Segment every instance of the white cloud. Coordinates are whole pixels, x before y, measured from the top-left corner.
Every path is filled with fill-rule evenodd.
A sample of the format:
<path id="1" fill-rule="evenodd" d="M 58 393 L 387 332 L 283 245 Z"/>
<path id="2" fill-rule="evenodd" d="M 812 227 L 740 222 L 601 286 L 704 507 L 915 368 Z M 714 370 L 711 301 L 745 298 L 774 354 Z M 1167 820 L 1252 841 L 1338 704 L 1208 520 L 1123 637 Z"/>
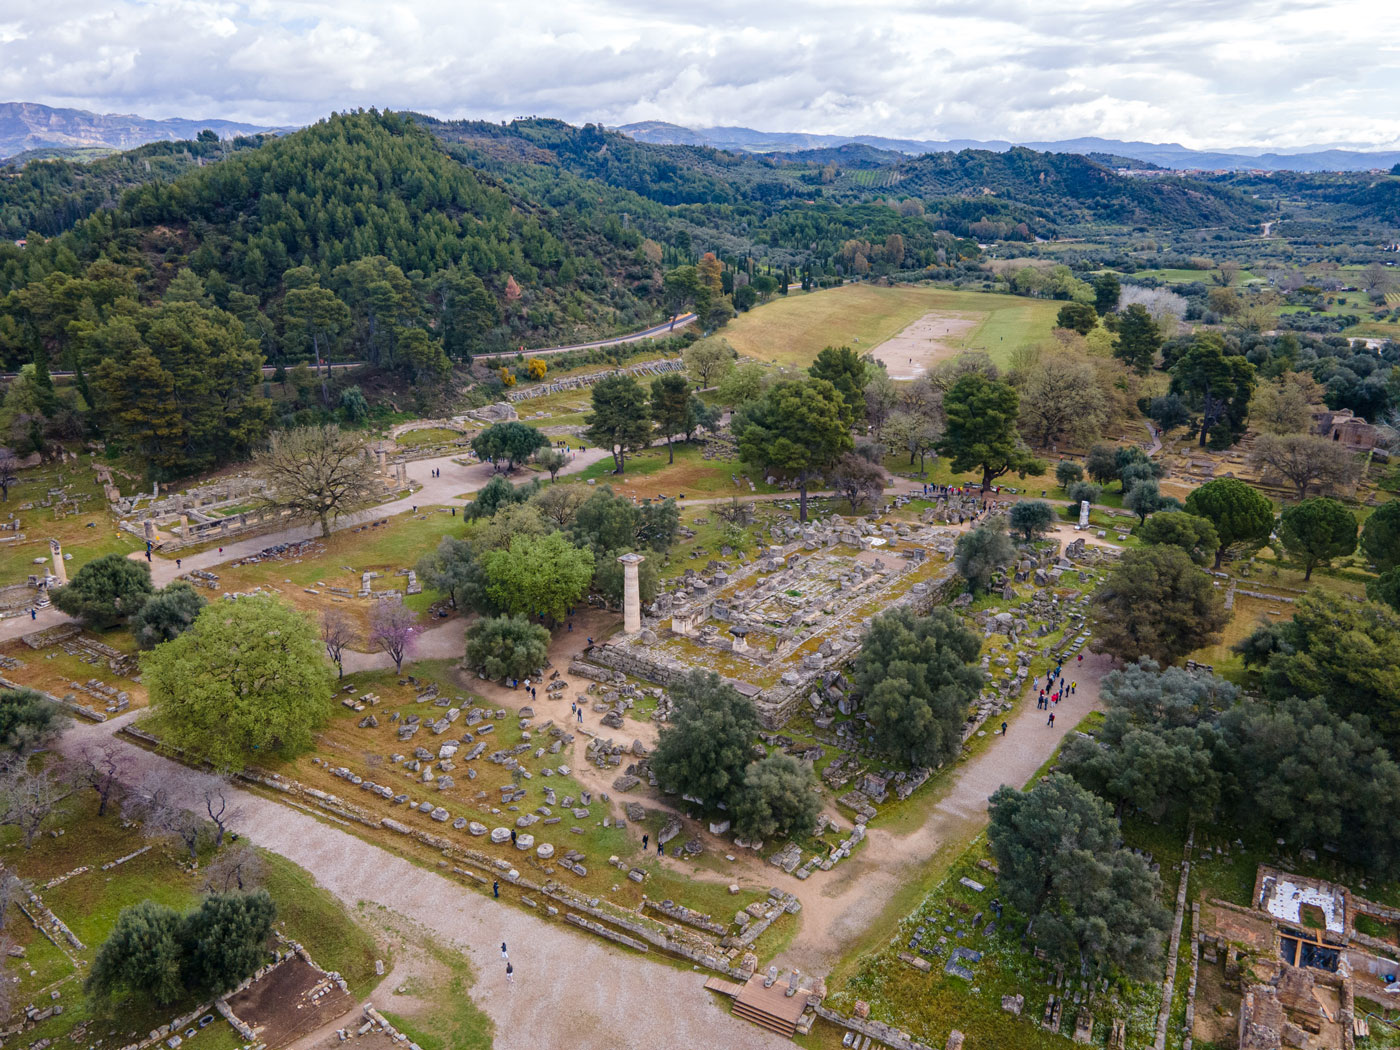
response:
<path id="1" fill-rule="evenodd" d="M 916 137 L 1043 140 L 1084 135 L 1178 141 L 1191 146 L 1294 145 L 1315 142 L 1390 142 L 1400 138 L 1394 104 L 1400 73 L 1400 6 L 1372 0 L 969 0 L 815 0 L 799 5 L 730 0 L 464 0 L 55 0 L 27 5 L 0 25 L 0 97 L 101 110 L 295 124 L 356 105 L 413 108 L 441 116 L 498 119 L 533 113 L 579 122 L 659 119 L 692 125 L 736 124 L 768 129 Z"/>

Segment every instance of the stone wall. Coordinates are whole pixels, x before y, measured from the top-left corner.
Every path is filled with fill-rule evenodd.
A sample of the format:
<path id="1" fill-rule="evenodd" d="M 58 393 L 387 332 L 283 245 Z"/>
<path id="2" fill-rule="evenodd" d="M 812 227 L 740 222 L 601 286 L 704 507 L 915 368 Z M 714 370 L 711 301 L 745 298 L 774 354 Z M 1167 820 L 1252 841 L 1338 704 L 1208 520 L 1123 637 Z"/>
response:
<path id="1" fill-rule="evenodd" d="M 625 368 L 602 371 L 567 377 L 558 381 L 544 382 L 528 387 L 508 390 L 507 396 L 511 402 L 517 402 L 569 390 L 586 389 L 602 379 L 614 375 L 623 375 L 641 378 L 682 371 L 686 368 L 681 358 L 645 362 Z"/>

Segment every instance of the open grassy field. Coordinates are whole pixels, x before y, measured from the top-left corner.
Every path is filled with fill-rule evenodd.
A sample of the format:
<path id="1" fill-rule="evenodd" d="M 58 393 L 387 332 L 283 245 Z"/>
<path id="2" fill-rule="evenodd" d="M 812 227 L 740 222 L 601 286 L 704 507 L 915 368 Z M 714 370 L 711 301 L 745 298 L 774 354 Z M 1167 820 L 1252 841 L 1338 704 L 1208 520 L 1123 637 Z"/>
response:
<path id="1" fill-rule="evenodd" d="M 930 286 L 879 287 L 867 284 L 856 284 L 800 295 L 781 297 L 738 317 L 722 333 L 741 355 L 786 366 L 805 368 L 826 345 L 848 345 L 864 353 L 932 311 L 972 317 L 976 324 L 956 338 L 955 350 L 980 349 L 1004 365 L 1015 348 L 1049 337 L 1060 303 L 1018 297 L 941 289 Z"/>

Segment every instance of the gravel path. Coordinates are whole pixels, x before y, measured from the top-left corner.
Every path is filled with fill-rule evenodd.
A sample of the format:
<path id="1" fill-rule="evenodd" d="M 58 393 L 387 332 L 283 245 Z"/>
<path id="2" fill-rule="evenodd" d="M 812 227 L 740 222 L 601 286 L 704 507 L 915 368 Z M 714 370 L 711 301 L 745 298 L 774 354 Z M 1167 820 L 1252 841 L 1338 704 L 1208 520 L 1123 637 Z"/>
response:
<path id="1" fill-rule="evenodd" d="M 254 794 L 236 791 L 236 830 L 311 872 L 319 883 L 353 909 L 360 902 L 381 905 L 419 922 L 467 955 L 480 976 L 471 997 L 496 1023 L 495 1050 L 531 1050 L 567 1046 L 574 1050 L 654 1050 L 658 1047 L 716 1046 L 741 1050 L 769 1050 L 792 1043 L 730 1016 L 722 1001 L 703 991 L 703 974 L 610 946 L 602 940 L 541 919 L 523 908 L 505 906 L 298 810 Z M 61 749 L 75 756 L 83 744 L 111 737 L 124 718 L 98 725 L 73 725 L 61 740 Z M 116 739 L 140 773 L 161 768 L 188 784 L 196 775 L 186 768 Z M 505 941 L 516 972 L 514 985 L 507 985 L 498 946 Z"/>

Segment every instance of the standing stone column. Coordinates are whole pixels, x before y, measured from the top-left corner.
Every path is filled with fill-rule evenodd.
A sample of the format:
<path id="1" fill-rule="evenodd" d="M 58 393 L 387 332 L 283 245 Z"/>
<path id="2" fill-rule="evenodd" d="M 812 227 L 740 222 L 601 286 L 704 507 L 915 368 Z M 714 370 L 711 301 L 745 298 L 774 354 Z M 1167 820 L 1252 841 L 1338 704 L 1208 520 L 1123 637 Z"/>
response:
<path id="1" fill-rule="evenodd" d="M 639 632 L 642 626 L 640 602 L 639 565 L 646 559 L 635 553 L 627 553 L 617 559 L 624 565 L 624 631 L 629 634 Z"/>
<path id="2" fill-rule="evenodd" d="M 61 546 L 57 540 L 51 538 L 50 543 L 52 558 L 52 574 L 58 581 L 59 586 L 67 585 L 68 580 Z"/>

